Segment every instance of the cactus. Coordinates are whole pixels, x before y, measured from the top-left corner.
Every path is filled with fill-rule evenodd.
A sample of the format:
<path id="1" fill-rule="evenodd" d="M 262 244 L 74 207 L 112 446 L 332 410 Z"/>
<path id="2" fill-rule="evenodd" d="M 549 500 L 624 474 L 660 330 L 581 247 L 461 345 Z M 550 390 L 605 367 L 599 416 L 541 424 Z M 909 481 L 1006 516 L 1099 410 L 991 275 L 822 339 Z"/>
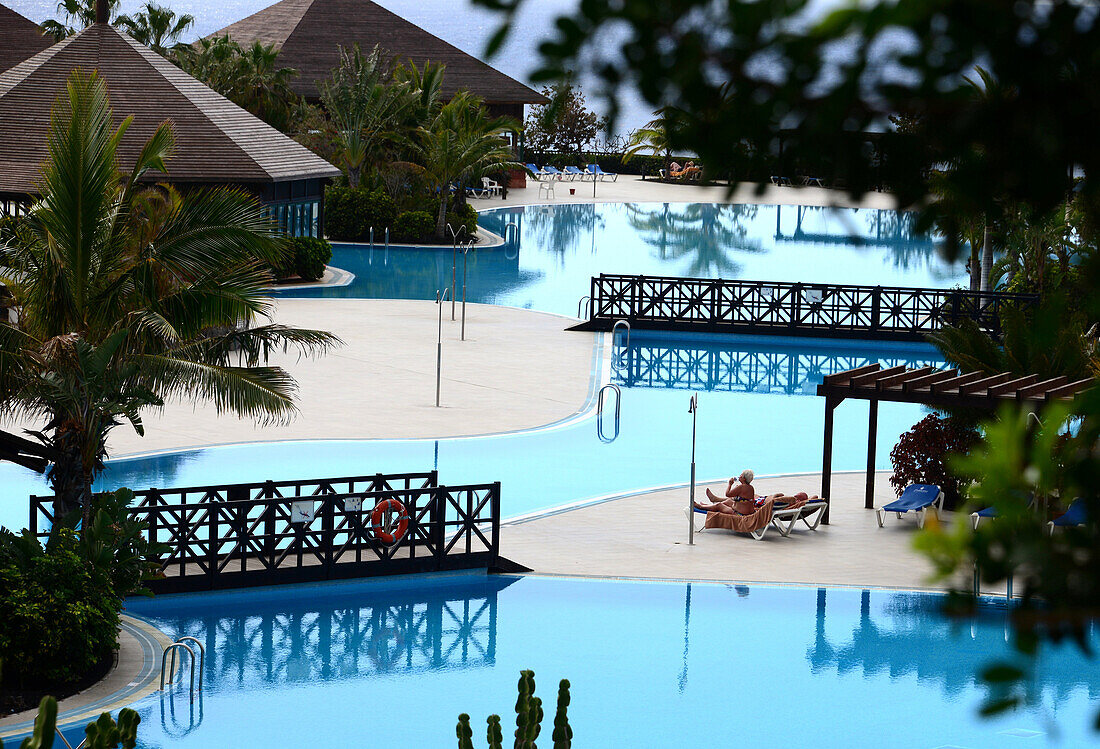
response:
<path id="1" fill-rule="evenodd" d="M 54 741 L 57 711 L 57 701 L 53 697 L 47 696 L 42 698 L 34 724 L 33 734 L 22 741 L 19 749 L 51 749 Z M 0 749 L 2 749 L 2 742 L 0 742 Z"/>
<path id="2" fill-rule="evenodd" d="M 489 749 L 502 749 L 503 741 L 503 736 L 500 716 L 494 714 L 489 716 L 487 720 L 487 743 Z"/>
<path id="3" fill-rule="evenodd" d="M 516 725 L 514 749 L 529 749 L 528 737 L 529 733 L 529 723 L 532 717 L 532 706 L 531 702 L 535 687 L 533 670 L 525 670 L 521 672 L 518 684 L 518 695 L 515 708 L 516 714 Z"/>
<path id="4" fill-rule="evenodd" d="M 525 670 L 520 673 L 516 706 L 516 725 L 514 749 L 537 749 L 536 742 L 541 732 L 541 726 L 544 715 L 541 699 L 535 696 L 534 671 Z M 567 710 L 570 701 L 568 680 L 562 680 L 559 686 L 558 699 L 553 731 L 554 749 L 570 749 L 573 733 L 568 723 Z M 503 737 L 500 717 L 492 714 L 487 720 L 487 740 L 489 749 L 502 749 Z M 468 714 L 461 714 L 457 728 L 460 749 L 473 749 Z"/>
<path id="5" fill-rule="evenodd" d="M 119 713 L 117 724 L 111 717 L 109 713 L 102 713 L 96 721 L 87 725 L 85 730 L 86 738 L 85 749 L 135 749 L 137 729 L 140 718 L 136 711 L 124 707 Z"/>
<path id="6" fill-rule="evenodd" d="M 134 749 L 136 743 L 137 727 L 140 722 L 140 717 L 136 711 L 125 708 L 119 712 L 117 725 L 108 712 L 103 713 L 95 722 L 88 724 L 85 730 L 86 739 L 83 745 L 87 749 Z M 19 749 L 52 749 L 56 733 L 57 701 L 52 697 L 46 696 L 40 703 L 38 713 L 35 719 L 33 734 L 22 741 Z M 0 741 L 0 749 L 4 745 Z"/>
<path id="7" fill-rule="evenodd" d="M 554 721 L 554 730 L 552 736 L 553 742 L 553 749 L 570 749 L 573 733 L 568 721 L 567 710 L 570 700 L 569 688 L 570 684 L 568 680 L 564 679 L 560 681 L 557 703 L 557 708 Z"/>
<path id="8" fill-rule="evenodd" d="M 456 729 L 459 749 L 473 749 L 472 736 L 472 731 L 470 725 L 470 716 L 464 713 L 459 715 L 458 722 Z"/>

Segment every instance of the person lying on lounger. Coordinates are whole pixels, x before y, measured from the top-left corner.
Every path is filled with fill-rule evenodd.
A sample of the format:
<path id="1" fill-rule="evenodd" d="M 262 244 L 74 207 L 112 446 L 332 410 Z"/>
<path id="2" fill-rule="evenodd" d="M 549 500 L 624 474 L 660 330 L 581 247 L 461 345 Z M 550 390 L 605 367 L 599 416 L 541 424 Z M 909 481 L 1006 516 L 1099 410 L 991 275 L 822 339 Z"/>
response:
<path id="1" fill-rule="evenodd" d="M 805 492 L 799 492 L 793 495 L 786 495 L 781 492 L 770 495 L 756 495 L 751 483 L 754 477 L 752 470 L 746 470 L 739 477 L 729 479 L 724 497 L 720 497 L 709 489 L 705 492 L 711 503 L 695 501 L 693 506 L 705 511 L 727 514 L 750 515 L 769 500 L 778 508 L 794 504 L 802 504 L 819 500 L 817 495 L 809 495 Z"/>

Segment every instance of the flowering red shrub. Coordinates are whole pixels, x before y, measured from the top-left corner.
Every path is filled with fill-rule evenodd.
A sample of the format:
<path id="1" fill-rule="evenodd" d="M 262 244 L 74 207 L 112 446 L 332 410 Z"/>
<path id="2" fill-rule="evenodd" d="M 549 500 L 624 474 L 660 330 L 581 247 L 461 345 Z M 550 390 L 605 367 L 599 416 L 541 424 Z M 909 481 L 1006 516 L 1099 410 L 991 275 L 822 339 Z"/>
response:
<path id="1" fill-rule="evenodd" d="M 940 486 L 944 493 L 944 508 L 954 509 L 959 502 L 961 485 L 960 480 L 950 472 L 946 464 L 946 459 L 949 454 L 965 455 L 981 438 L 980 433 L 974 428 L 955 418 L 930 414 L 901 436 L 890 455 L 894 473 L 890 480 L 895 492 L 900 496 L 905 487 L 913 483 L 932 484 Z"/>

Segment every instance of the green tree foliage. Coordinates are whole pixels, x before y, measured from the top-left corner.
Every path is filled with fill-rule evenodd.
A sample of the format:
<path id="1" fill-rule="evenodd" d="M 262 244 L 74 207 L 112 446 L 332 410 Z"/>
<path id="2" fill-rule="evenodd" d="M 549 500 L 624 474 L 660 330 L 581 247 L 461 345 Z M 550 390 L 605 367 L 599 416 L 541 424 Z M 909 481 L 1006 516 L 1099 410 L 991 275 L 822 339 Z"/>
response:
<path id="1" fill-rule="evenodd" d="M 0 277 L 22 310 L 17 323 L 0 322 L 0 408 L 5 414 L 44 420 L 39 436 L 54 454 L 49 476 L 61 516 L 82 506 L 84 527 L 92 524 L 91 486 L 106 457 L 108 433 L 125 420 L 142 433 L 141 411 L 176 395 L 213 402 L 216 408 L 265 421 L 283 421 L 294 415 L 295 382 L 285 370 L 265 363 L 272 351 L 293 347 L 306 352 L 321 352 L 338 342 L 331 334 L 272 324 L 248 327 L 255 318 L 270 311 L 268 267 L 288 251 L 255 198 L 238 189 L 193 190 L 183 195 L 168 188 L 142 188 L 141 181 L 149 171 L 168 172 L 174 142 L 170 124 L 162 125 L 143 146 L 132 172 L 124 178 L 118 171 L 117 149 L 130 121 L 115 127 L 105 85 L 95 74 L 73 73 L 53 114 L 49 135 L 49 159 L 43 167 L 42 196 L 30 211 L 19 239 L 0 249 L 6 270 Z"/>
<path id="2" fill-rule="evenodd" d="M 352 49 L 341 48 L 339 66 L 332 71 L 331 79 L 321 84 L 321 99 L 336 128 L 340 164 L 352 189 L 359 186 L 361 173 L 365 166 L 374 166 L 382 161 L 388 148 L 401 141 L 413 112 L 421 103 L 420 91 L 408 80 L 395 78 L 393 62 L 378 45 L 366 56 L 356 44 Z"/>
<path id="3" fill-rule="evenodd" d="M 81 745 L 87 749 L 135 749 L 137 736 L 137 728 L 140 723 L 140 716 L 135 710 L 124 708 L 119 711 L 117 723 L 111 718 L 109 713 L 102 713 L 97 720 L 87 725 L 85 729 L 85 742 Z M 47 696 L 42 699 L 36 716 L 32 735 L 21 742 L 19 749 L 50 749 L 54 746 L 57 712 L 57 702 L 55 698 Z M 0 749 L 4 745 L 0 741 Z"/>
<path id="4" fill-rule="evenodd" d="M 113 585 L 108 570 L 89 563 L 81 548 L 81 541 L 71 529 L 60 529 L 45 550 L 28 530 L 17 536 L 6 530 L 0 532 L 0 618 L 5 624 L 0 630 L 0 659 L 3 663 L 5 683 L 26 687 L 71 683 L 81 678 L 108 654 L 116 643 L 122 597 Z"/>
<path id="5" fill-rule="evenodd" d="M 901 205 L 921 204 L 929 193 L 929 159 L 951 165 L 951 178 L 958 193 L 974 195 L 978 213 L 994 213 L 999 201 L 1024 202 L 1042 213 L 1060 204 L 1068 193 L 1073 166 L 1086 175 L 1097 167 L 1100 151 L 1092 124 L 1100 118 L 1100 101 L 1093 94 L 1100 68 L 1100 26 L 1093 13 L 1072 0 L 1026 1 L 992 12 L 985 0 L 960 0 L 948 3 L 906 0 L 890 3 L 853 4 L 825 13 L 808 0 L 737 0 L 716 4 L 707 0 L 676 0 L 654 3 L 589 0 L 556 21 L 556 34 L 540 46 L 542 65 L 531 80 L 557 82 L 572 74 L 593 74 L 606 88 L 614 115 L 618 89 L 629 84 L 655 109 L 671 106 L 682 114 L 673 133 L 672 148 L 695 152 L 714 173 L 733 171 L 742 142 L 793 163 L 821 161 L 820 154 L 830 154 L 819 176 L 858 196 L 882 181 L 892 186 Z M 1010 97 L 976 97 L 966 79 L 979 64 L 1014 94 Z M 490 43 L 490 54 L 500 46 L 517 9 L 527 0 L 474 0 L 478 4 L 505 12 L 506 23 Z M 890 116 L 918 116 L 928 123 L 920 135 L 890 127 Z M 861 133 L 882 130 L 872 150 Z M 1099 186 L 1090 183 L 1084 189 L 1095 195 Z"/>
<path id="6" fill-rule="evenodd" d="M 430 124 L 417 130 L 413 148 L 416 168 L 439 195 L 446 196 L 454 183 L 458 195 L 464 195 L 464 186 L 482 173 L 495 172 L 521 167 L 514 159 L 514 154 L 505 136 L 506 132 L 518 129 L 518 124 L 506 117 L 491 117 L 479 98 L 460 90 L 453 99 L 442 106 Z M 445 236 L 447 200 L 441 200 L 437 214 L 435 236 L 441 242 Z"/>
<path id="7" fill-rule="evenodd" d="M 56 7 L 62 19 L 50 19 L 41 24 L 44 33 L 59 41 L 75 34 L 94 23 L 96 19 L 96 0 L 61 0 Z M 119 19 L 119 7 L 122 0 L 108 0 L 108 17 L 112 23 Z"/>
<path id="8" fill-rule="evenodd" d="M 547 104 L 533 106 L 524 126 L 525 147 L 536 152 L 579 153 L 593 146 L 607 126 L 607 120 L 587 108 L 585 96 L 569 79 L 544 88 L 541 93 L 550 100 Z"/>
<path id="9" fill-rule="evenodd" d="M 277 49 L 272 45 L 265 45 L 258 41 L 249 46 L 243 47 L 227 36 L 201 39 L 194 46 L 182 45 L 174 48 L 175 62 L 187 73 L 277 129 L 285 132 L 291 129 L 294 114 L 299 107 L 299 98 L 290 87 L 290 82 L 297 73 L 293 68 L 280 67 Z"/>
<path id="10" fill-rule="evenodd" d="M 148 1 L 142 11 L 131 16 L 127 15 L 118 17 L 115 23 L 133 38 L 163 56 L 167 56 L 174 49 L 180 46 L 180 36 L 195 24 L 195 17 L 188 14 L 177 15 L 172 9 Z"/>

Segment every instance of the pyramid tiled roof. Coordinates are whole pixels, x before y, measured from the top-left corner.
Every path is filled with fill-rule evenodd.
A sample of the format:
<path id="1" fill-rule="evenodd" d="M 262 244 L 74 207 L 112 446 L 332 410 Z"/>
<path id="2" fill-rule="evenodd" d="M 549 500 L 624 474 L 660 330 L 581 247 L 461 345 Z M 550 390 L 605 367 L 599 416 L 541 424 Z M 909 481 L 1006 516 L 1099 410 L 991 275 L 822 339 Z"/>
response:
<path id="1" fill-rule="evenodd" d="M 52 38 L 44 35 L 37 24 L 4 5 L 0 5 L 0 73 L 27 59 L 50 46 L 53 42 Z"/>
<path id="2" fill-rule="evenodd" d="M 311 100 L 318 98 L 318 81 L 326 80 L 339 62 L 339 47 L 351 48 L 356 43 L 366 52 L 377 44 L 401 61 L 442 63 L 447 65 L 442 94 L 449 99 L 458 89 L 466 89 L 490 103 L 544 103 L 546 99 L 534 90 L 370 0 L 283 0 L 215 33 L 211 37 L 228 35 L 242 45 L 258 41 L 278 48 L 280 65 L 299 72 L 291 84 L 297 93 Z"/>
<path id="3" fill-rule="evenodd" d="M 73 70 L 96 71 L 105 82 L 117 123 L 129 115 L 134 118 L 119 148 L 123 169 L 133 164 L 145 140 L 166 120 L 173 123 L 177 150 L 168 164 L 170 175 L 150 175 L 151 179 L 168 180 L 175 183 L 232 184 L 260 184 L 339 176 L 337 168 L 187 74 L 156 53 L 107 24 L 95 24 L 0 74 L 0 194 L 34 194 L 47 153 L 47 136 L 51 111 Z"/>

